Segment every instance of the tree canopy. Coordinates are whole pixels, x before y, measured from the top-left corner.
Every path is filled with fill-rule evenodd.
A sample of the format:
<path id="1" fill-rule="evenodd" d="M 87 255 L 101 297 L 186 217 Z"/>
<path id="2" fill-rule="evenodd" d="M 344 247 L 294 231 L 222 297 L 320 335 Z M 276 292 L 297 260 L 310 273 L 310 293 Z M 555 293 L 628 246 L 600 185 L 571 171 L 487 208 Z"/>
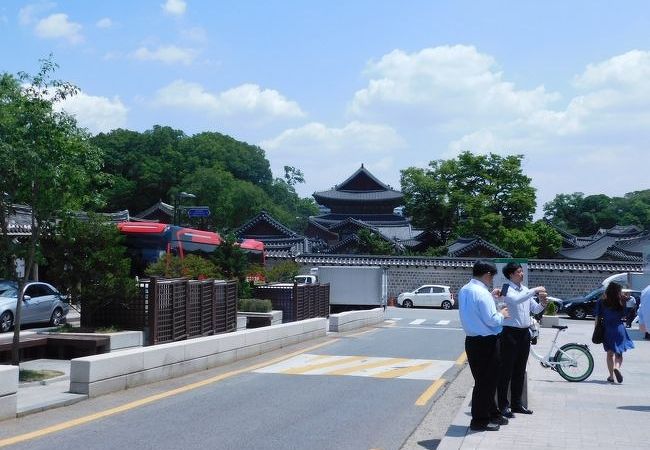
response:
<path id="1" fill-rule="evenodd" d="M 430 232 L 437 238 L 433 245 L 439 248 L 460 236 L 479 236 L 518 256 L 550 255 L 558 249 L 561 242 L 559 235 L 544 224 L 532 224 L 532 216 L 536 205 L 534 188 L 530 185 L 531 179 L 522 173 L 522 155 L 499 156 L 495 154 L 476 155 L 466 151 L 454 159 L 430 161 L 428 169 L 411 167 L 401 171 L 401 185 L 404 194 L 407 214 L 413 217 L 414 224 Z"/>
<path id="2" fill-rule="evenodd" d="M 616 225 L 636 225 L 644 229 L 650 229 L 650 189 L 626 193 L 623 197 L 611 197 L 601 194 L 586 196 L 580 192 L 569 194 L 559 194 L 551 201 L 544 205 L 545 218 L 566 231 L 581 236 L 591 235 L 601 228 L 610 228 Z"/>

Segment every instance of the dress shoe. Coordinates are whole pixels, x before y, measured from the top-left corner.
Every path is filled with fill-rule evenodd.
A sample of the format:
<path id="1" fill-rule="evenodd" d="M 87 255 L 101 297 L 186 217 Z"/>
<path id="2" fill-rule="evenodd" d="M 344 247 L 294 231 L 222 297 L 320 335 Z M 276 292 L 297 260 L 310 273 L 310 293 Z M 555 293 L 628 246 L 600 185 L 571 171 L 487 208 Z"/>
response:
<path id="1" fill-rule="evenodd" d="M 498 431 L 500 427 L 500 425 L 492 423 L 471 423 L 470 425 L 470 429 L 474 431 Z"/>
<path id="2" fill-rule="evenodd" d="M 510 407 L 505 407 L 501 412 L 502 416 L 503 416 L 509 419 L 514 418 L 515 416 L 512 411 Z"/>
<path id="3" fill-rule="evenodd" d="M 518 406 L 520 407 L 515 407 L 511 408 L 513 413 L 528 414 L 533 414 L 533 411 L 523 406 Z"/>
<path id="4" fill-rule="evenodd" d="M 503 425 L 507 425 L 509 422 L 507 418 L 501 415 L 497 415 L 490 418 L 490 423 L 494 424 Z"/>

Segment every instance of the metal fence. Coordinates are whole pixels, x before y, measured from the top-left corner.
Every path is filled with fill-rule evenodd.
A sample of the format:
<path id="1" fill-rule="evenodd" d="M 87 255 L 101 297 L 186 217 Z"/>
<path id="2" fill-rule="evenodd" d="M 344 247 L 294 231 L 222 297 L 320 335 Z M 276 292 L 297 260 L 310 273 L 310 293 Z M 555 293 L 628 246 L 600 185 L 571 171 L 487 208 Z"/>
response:
<path id="1" fill-rule="evenodd" d="M 237 281 L 172 279 L 153 278 L 139 283 L 139 295 L 132 303 L 114 302 L 84 316 L 82 308 L 82 326 L 115 326 L 125 329 L 146 331 L 146 344 L 151 345 L 226 332 L 236 331 Z"/>
<path id="2" fill-rule="evenodd" d="M 297 284 L 272 284 L 255 286 L 254 295 L 257 298 L 271 300 L 274 310 L 281 310 L 283 313 L 283 322 L 290 322 L 318 317 L 328 317 L 329 313 L 329 308 L 330 288 L 329 284 Z"/>

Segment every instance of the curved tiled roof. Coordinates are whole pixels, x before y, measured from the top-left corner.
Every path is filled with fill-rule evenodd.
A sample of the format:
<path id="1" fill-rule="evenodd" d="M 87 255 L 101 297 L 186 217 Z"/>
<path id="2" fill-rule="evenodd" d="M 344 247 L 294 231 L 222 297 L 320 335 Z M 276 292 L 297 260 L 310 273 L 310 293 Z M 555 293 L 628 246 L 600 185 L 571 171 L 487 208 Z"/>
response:
<path id="1" fill-rule="evenodd" d="M 158 202 L 147 209 L 133 216 L 133 217 L 138 218 L 144 218 L 158 211 L 159 211 L 167 215 L 171 218 L 174 214 L 174 207 L 160 200 Z"/>
<path id="2" fill-rule="evenodd" d="M 330 228 L 334 225 L 349 218 L 352 218 L 374 226 L 401 224 L 405 224 L 409 223 L 408 219 L 395 214 L 324 214 L 326 215 L 313 216 L 309 218 L 325 227 Z"/>
<path id="3" fill-rule="evenodd" d="M 483 247 L 502 257 L 512 257 L 511 253 L 510 253 L 487 241 L 479 237 L 462 237 L 458 239 L 448 247 L 448 256 L 460 256 L 464 253 L 472 250 L 478 247 Z"/>
<path id="4" fill-rule="evenodd" d="M 262 221 L 268 223 L 272 227 L 288 237 L 298 237 L 298 233 L 290 229 L 278 221 L 264 210 L 252 218 L 247 222 L 235 231 L 235 235 L 240 236 L 244 234 L 248 230 L 252 228 L 257 224 Z"/>
<path id="5" fill-rule="evenodd" d="M 358 202 L 387 202 L 398 203 L 404 198 L 401 192 L 394 190 L 389 186 L 382 182 L 369 172 L 362 164 L 360 168 L 344 181 L 332 189 L 324 191 L 316 192 L 313 195 L 317 203 L 326 205 L 331 201 Z"/>
<path id="6" fill-rule="evenodd" d="M 352 255 L 320 254 L 309 254 L 305 253 L 296 257 L 295 261 L 302 264 L 319 265 L 374 265 L 399 267 L 403 266 L 426 267 L 456 268 L 461 267 L 470 270 L 477 258 L 445 258 L 398 256 Z M 586 271 L 632 272 L 641 271 L 642 263 L 619 261 L 589 261 L 533 259 L 528 261 L 528 267 L 532 270 L 561 270 Z"/>

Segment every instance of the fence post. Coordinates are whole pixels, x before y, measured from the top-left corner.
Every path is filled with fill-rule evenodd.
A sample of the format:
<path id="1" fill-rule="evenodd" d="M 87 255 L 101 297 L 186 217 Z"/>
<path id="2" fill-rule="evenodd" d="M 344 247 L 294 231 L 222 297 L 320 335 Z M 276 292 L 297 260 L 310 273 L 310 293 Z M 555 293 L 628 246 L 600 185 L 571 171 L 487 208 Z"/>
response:
<path id="1" fill-rule="evenodd" d="M 150 279 L 148 291 L 148 314 L 147 321 L 149 328 L 149 345 L 155 345 L 158 340 L 158 309 L 156 304 L 156 300 L 158 296 L 158 281 L 157 277 L 151 277 Z"/>

